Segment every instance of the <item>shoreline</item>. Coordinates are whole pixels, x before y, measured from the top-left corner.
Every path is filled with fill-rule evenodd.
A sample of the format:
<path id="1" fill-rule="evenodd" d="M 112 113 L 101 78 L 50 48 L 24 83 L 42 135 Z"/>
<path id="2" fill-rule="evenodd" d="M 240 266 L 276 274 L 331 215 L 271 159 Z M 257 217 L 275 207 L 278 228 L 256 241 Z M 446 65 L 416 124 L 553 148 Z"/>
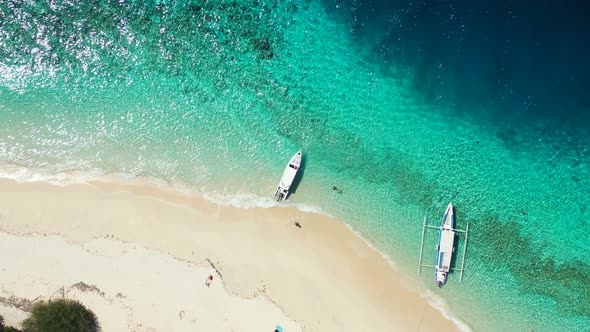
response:
<path id="1" fill-rule="evenodd" d="M 251 208 L 247 209 L 218 205 L 202 197 L 160 188 L 138 178 L 123 183 L 114 181 L 79 184 L 55 185 L 42 182 L 19 182 L 0 178 L 0 203 L 3 211 L 9 211 L 8 216 L 0 219 L 1 231 L 16 234 L 57 234 L 70 242 L 83 244 L 113 233 L 117 241 L 156 251 L 199 266 L 207 266 L 208 258 L 221 270 L 227 293 L 247 299 L 262 295 L 280 307 L 290 319 L 300 323 L 304 331 L 323 331 L 350 330 L 381 331 L 395 329 L 426 331 L 435 327 L 439 330 L 448 331 L 469 328 L 457 319 L 449 320 L 448 308 L 435 308 L 417 282 L 395 270 L 386 256 L 344 223 L 325 215 L 300 211 L 295 207 Z M 298 230 L 292 225 L 295 217 L 301 221 L 303 228 Z M 70 222 L 82 216 L 86 219 L 81 225 Z M 87 212 L 97 212 L 93 216 Z"/>

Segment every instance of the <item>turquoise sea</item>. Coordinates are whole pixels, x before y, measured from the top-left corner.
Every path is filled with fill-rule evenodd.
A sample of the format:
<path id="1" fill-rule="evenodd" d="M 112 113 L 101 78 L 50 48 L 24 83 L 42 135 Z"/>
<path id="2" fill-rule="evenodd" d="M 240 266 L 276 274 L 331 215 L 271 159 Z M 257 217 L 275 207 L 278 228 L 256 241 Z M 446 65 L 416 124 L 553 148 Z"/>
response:
<path id="1" fill-rule="evenodd" d="M 0 5 L 0 175 L 25 180 L 77 181 L 112 174 L 146 177 L 181 190 L 202 193 L 216 201 L 240 206 L 273 206 L 272 196 L 287 160 L 300 148 L 304 151 L 303 175 L 289 203 L 339 217 L 395 262 L 400 271 L 415 276 L 423 216 L 438 224 L 449 201 L 455 203 L 458 227 L 471 223 L 464 282 L 459 284 L 456 272 L 441 290 L 435 287 L 431 270 L 418 277 L 434 301 L 445 299 L 454 317 L 478 331 L 590 331 L 590 63 L 588 5 L 581 1 L 453 1 L 337 0 L 49 1 L 1 0 Z M 426 263 L 433 262 L 436 234 L 429 233 L 425 250 Z M 342 195 L 329 189 L 333 184 L 343 189 Z"/>

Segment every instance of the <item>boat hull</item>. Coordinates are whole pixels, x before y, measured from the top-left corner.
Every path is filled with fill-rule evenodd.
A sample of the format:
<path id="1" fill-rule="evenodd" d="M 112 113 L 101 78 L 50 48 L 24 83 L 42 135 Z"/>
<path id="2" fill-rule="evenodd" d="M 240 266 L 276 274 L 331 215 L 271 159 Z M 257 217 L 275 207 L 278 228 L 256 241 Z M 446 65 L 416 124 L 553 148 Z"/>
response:
<path id="1" fill-rule="evenodd" d="M 284 171 L 276 191 L 275 194 L 275 198 L 279 201 L 286 200 L 290 193 L 291 187 L 300 168 L 302 155 L 302 151 L 298 151 L 291 159 L 287 165 Z"/>
<path id="2" fill-rule="evenodd" d="M 451 268 L 450 268 L 452 257 L 454 250 L 455 228 L 455 220 L 452 202 L 448 206 L 443 218 L 441 225 L 437 250 L 435 273 L 435 281 L 439 287 L 446 283 L 447 275 Z"/>

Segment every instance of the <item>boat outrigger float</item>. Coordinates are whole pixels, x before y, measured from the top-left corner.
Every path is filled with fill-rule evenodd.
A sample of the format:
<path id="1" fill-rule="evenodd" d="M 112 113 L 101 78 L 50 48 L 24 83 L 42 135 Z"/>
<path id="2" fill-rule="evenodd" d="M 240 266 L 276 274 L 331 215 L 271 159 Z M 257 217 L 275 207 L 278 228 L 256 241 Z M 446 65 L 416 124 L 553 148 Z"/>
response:
<path id="1" fill-rule="evenodd" d="M 287 199 L 289 194 L 290 188 L 295 178 L 300 167 L 301 162 L 302 152 L 298 151 L 291 159 L 287 165 L 284 171 L 277 189 L 275 195 L 277 201 L 281 201 Z"/>
<path id="2" fill-rule="evenodd" d="M 460 271 L 460 282 L 462 281 L 464 269 L 465 256 L 467 244 L 469 224 L 467 223 L 465 230 L 455 229 L 455 217 L 452 203 L 449 203 L 442 220 L 442 223 L 440 227 L 426 224 L 426 216 L 424 219 L 420 249 L 419 265 L 418 270 L 419 276 L 422 267 L 429 267 L 435 269 L 435 278 L 434 280 L 438 287 L 440 287 L 446 283 L 448 273 L 451 271 Z M 425 232 L 426 228 L 439 229 L 439 238 L 437 248 L 436 265 L 426 265 L 422 264 L 422 255 Z M 460 269 L 451 268 L 451 262 L 454 249 L 455 233 L 465 233 L 465 243 L 463 248 L 463 252 Z"/>

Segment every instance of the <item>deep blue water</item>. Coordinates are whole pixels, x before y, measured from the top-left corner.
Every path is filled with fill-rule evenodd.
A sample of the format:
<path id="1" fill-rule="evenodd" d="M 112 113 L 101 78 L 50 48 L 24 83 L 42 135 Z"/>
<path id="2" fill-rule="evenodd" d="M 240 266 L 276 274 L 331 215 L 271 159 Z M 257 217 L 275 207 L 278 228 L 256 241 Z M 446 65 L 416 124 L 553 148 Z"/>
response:
<path id="1" fill-rule="evenodd" d="M 392 66 L 404 68 L 416 76 L 416 89 L 422 92 L 430 104 L 450 106 L 455 110 L 476 116 L 489 116 L 491 120 L 522 126 L 540 121 L 588 128 L 590 97 L 586 90 L 590 83 L 590 45 L 587 41 L 590 36 L 589 3 L 581 1 L 333 1 L 325 0 L 329 13 L 349 26 L 359 47 L 369 50 L 366 59 L 382 67 L 385 72 Z"/>

